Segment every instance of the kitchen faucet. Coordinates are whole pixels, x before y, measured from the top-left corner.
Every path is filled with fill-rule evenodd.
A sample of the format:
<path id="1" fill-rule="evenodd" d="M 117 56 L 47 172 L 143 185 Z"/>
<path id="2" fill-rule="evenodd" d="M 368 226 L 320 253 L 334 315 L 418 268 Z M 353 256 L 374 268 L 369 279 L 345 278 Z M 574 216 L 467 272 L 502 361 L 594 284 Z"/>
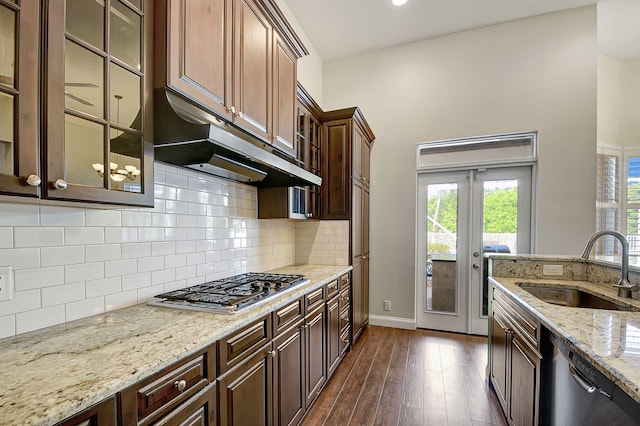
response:
<path id="1" fill-rule="evenodd" d="M 610 230 L 604 230 L 595 233 L 589 238 L 581 257 L 586 260 L 588 259 L 592 248 L 598 238 L 602 236 L 610 235 L 616 238 L 620 241 L 622 248 L 621 277 L 617 285 L 612 286 L 618 289 L 618 297 L 632 298 L 632 293 L 630 292 L 640 290 L 640 287 L 636 284 L 631 284 L 628 279 L 629 267 L 628 263 L 629 261 L 629 247 L 626 238 L 618 232 Z"/>

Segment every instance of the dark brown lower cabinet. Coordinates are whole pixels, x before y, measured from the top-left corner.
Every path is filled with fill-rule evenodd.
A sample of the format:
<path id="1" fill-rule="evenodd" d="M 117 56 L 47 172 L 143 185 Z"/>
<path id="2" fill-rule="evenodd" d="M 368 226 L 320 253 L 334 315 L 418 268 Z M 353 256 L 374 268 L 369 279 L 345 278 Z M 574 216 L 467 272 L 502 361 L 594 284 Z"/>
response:
<path id="1" fill-rule="evenodd" d="M 306 390 L 305 394 L 306 398 L 306 405 L 310 406 L 321 390 L 327 380 L 326 349 L 325 305 L 323 302 L 320 307 L 310 313 L 307 314 L 305 323 L 306 333 Z"/>
<path id="2" fill-rule="evenodd" d="M 295 325 L 274 339 L 273 344 L 276 355 L 274 361 L 274 423 L 278 425 L 293 425 L 298 424 L 304 415 L 306 407 L 305 388 L 305 346 L 304 319 L 301 318 Z"/>
<path id="3" fill-rule="evenodd" d="M 252 355 L 218 378 L 219 396 L 219 425 L 224 426 L 256 426 L 273 424 L 273 397 L 272 393 L 273 367 L 273 359 L 275 354 L 272 350 L 271 342 L 258 350 Z"/>
<path id="4" fill-rule="evenodd" d="M 539 416 L 539 400 L 542 356 L 540 349 L 541 342 L 540 333 L 540 324 L 531 316 L 514 302 L 507 298 L 499 289 L 492 286 L 490 342 L 489 360 L 490 364 L 490 383 L 496 394 L 500 404 L 510 425 L 519 426 L 537 425 Z"/>
<path id="5" fill-rule="evenodd" d="M 212 425 L 216 425 L 216 408 L 217 396 L 215 383 L 211 383 L 190 399 L 163 418 L 159 419 L 155 424 L 166 426 L 194 426 L 199 425 L 203 426 Z"/>
<path id="6" fill-rule="evenodd" d="M 338 294 L 327 302 L 327 361 L 328 376 L 330 377 L 338 366 L 341 359 L 341 322 L 340 316 L 341 312 L 340 307 L 340 299 Z"/>
<path id="7" fill-rule="evenodd" d="M 114 396 L 91 407 L 57 424 L 56 426 L 100 426 L 117 425 L 116 418 L 116 400 Z"/>

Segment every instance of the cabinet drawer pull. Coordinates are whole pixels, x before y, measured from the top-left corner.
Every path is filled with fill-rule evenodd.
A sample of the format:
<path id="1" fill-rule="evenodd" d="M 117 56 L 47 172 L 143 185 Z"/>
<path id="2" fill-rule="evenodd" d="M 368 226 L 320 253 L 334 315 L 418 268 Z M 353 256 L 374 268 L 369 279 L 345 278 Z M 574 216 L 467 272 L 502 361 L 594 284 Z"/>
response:
<path id="1" fill-rule="evenodd" d="M 41 178 L 38 176 L 34 174 L 30 174 L 32 175 L 27 176 L 26 181 L 28 185 L 36 187 L 39 186 L 41 183 Z"/>
<path id="2" fill-rule="evenodd" d="M 183 380 L 176 381 L 174 384 L 174 385 L 180 393 L 186 389 L 187 384 L 186 380 L 182 379 Z"/>
<path id="3" fill-rule="evenodd" d="M 54 188 L 60 190 L 64 190 L 66 189 L 68 185 L 66 181 L 62 179 L 57 179 L 53 184 Z"/>

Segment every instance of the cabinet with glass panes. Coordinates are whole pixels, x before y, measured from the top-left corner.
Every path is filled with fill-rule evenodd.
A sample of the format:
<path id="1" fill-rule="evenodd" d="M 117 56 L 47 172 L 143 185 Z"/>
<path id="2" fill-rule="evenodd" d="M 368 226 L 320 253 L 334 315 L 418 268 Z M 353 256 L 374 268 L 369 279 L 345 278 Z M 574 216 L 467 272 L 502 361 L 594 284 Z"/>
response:
<path id="1" fill-rule="evenodd" d="M 38 66 L 39 52 L 38 48 L 40 9 L 38 1 L 0 0 L 0 195 L 15 195 L 38 196 L 40 180 L 38 165 Z"/>
<path id="2" fill-rule="evenodd" d="M 153 206 L 153 148 L 151 140 L 151 82 L 150 52 L 152 13 L 152 0 L 106 0 L 102 1 L 69 0 L 45 2 L 46 13 L 43 74 L 44 82 L 44 108 L 42 142 L 44 175 L 42 188 L 44 198 L 145 206 Z"/>

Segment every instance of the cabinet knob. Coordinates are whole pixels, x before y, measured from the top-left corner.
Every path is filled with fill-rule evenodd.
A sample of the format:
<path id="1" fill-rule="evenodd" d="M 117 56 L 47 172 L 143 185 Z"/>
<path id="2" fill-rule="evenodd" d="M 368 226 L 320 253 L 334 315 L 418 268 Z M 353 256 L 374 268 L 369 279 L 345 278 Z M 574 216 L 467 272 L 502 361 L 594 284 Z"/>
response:
<path id="1" fill-rule="evenodd" d="M 187 384 L 186 380 L 182 379 L 183 380 L 176 381 L 174 384 L 175 388 L 177 388 L 177 390 L 181 392 L 184 391 L 187 385 Z"/>
<path id="2" fill-rule="evenodd" d="M 66 181 L 62 179 L 58 179 L 53 183 L 53 187 L 56 189 L 60 190 L 64 190 L 66 189 L 68 185 Z"/>
<path id="3" fill-rule="evenodd" d="M 367 182 L 369 180 L 364 176 L 362 176 L 362 180 L 363 182 Z"/>
<path id="4" fill-rule="evenodd" d="M 41 178 L 38 176 L 34 174 L 32 174 L 28 176 L 27 175 L 26 182 L 28 185 L 36 187 L 40 185 L 41 183 Z"/>
<path id="5" fill-rule="evenodd" d="M 272 358 L 275 358 L 277 354 L 276 350 L 271 350 L 273 351 L 269 351 L 269 355 L 270 354 Z"/>
<path id="6" fill-rule="evenodd" d="M 234 115 L 236 115 L 236 110 L 235 106 L 232 106 L 228 108 L 228 112 L 229 112 Z"/>
<path id="7" fill-rule="evenodd" d="M 310 218 L 314 215 L 313 214 L 309 212 L 309 213 L 306 214 L 307 219 L 308 218 Z"/>

